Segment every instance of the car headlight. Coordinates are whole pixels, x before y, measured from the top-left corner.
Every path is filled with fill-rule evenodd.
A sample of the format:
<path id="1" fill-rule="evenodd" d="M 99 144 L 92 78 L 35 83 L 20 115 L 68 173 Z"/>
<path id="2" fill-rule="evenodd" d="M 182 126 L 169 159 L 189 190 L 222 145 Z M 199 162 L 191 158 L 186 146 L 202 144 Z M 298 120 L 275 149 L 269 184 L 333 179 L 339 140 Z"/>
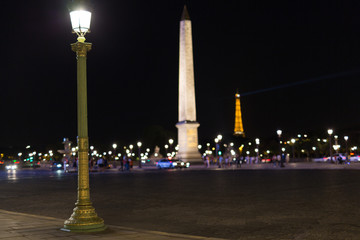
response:
<path id="1" fill-rule="evenodd" d="M 190 165 L 190 163 L 188 161 L 186 164 L 186 167 L 189 167 Z"/>
<path id="2" fill-rule="evenodd" d="M 11 167 L 12 171 L 13 170 L 17 169 L 17 167 L 18 166 L 14 165 L 12 166 Z"/>
<path id="3" fill-rule="evenodd" d="M 184 164 L 184 162 L 181 162 L 182 167 Z"/>
<path id="4" fill-rule="evenodd" d="M 11 168 L 11 166 L 7 165 L 6 168 L 8 170 L 12 169 Z"/>
<path id="5" fill-rule="evenodd" d="M 59 168 L 61 168 L 63 166 L 60 164 L 55 165 Z"/>
<path id="6" fill-rule="evenodd" d="M 175 162 L 173 162 L 173 166 L 177 166 L 177 163 Z"/>

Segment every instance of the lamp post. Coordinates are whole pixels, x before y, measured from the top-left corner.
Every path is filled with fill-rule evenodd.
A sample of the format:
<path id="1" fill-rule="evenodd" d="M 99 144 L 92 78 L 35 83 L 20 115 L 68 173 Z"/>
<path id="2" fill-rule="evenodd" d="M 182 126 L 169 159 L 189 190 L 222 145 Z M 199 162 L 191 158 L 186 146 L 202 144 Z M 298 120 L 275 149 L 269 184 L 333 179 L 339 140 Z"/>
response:
<path id="1" fill-rule="evenodd" d="M 345 143 L 346 157 L 346 163 L 348 160 L 348 141 L 349 137 L 348 136 L 344 136 Z"/>
<path id="2" fill-rule="evenodd" d="M 256 147 L 255 151 L 257 155 L 257 163 L 261 163 L 261 161 L 259 159 L 259 146 L 260 142 L 259 138 L 256 138 L 255 141 L 257 147 Z"/>
<path id="3" fill-rule="evenodd" d="M 220 139 L 216 138 L 214 140 L 216 147 L 215 148 L 215 152 L 216 160 L 218 164 L 219 168 L 221 166 L 218 158 L 219 144 L 219 140 Z"/>
<path id="4" fill-rule="evenodd" d="M 141 148 L 142 144 L 139 140 L 139 142 L 137 142 L 138 149 L 139 159 L 139 168 L 143 167 L 141 165 Z"/>
<path id="5" fill-rule="evenodd" d="M 174 140 L 173 139 L 169 139 L 169 143 L 170 147 L 169 147 L 171 155 L 173 151 L 172 150 L 172 145 L 174 142 Z"/>
<path id="6" fill-rule="evenodd" d="M 296 141 L 297 140 L 293 138 L 291 139 L 292 147 L 292 154 L 293 160 L 295 157 L 295 153 L 294 146 Z"/>
<path id="7" fill-rule="evenodd" d="M 165 144 L 164 147 L 166 151 L 166 157 L 168 157 L 168 151 L 169 145 Z"/>
<path id="8" fill-rule="evenodd" d="M 277 134 L 279 139 L 279 153 L 281 157 L 281 140 L 282 130 L 277 130 Z"/>
<path id="9" fill-rule="evenodd" d="M 330 160 L 331 164 L 333 162 L 332 149 L 332 139 L 331 135 L 333 134 L 333 130 L 332 129 L 328 129 L 327 131 L 329 135 L 329 142 L 330 156 Z"/>
<path id="10" fill-rule="evenodd" d="M 333 147 L 335 150 L 337 154 L 338 152 L 339 147 L 338 140 L 338 136 L 336 135 L 334 135 L 334 141 L 335 143 Z"/>
<path id="11" fill-rule="evenodd" d="M 282 130 L 277 130 L 277 134 L 279 139 L 279 148 L 280 162 L 280 166 L 282 167 L 284 166 L 283 162 L 282 151 L 281 144 L 281 140 Z"/>
<path id="12" fill-rule="evenodd" d="M 78 156 L 79 160 L 78 167 L 78 184 L 77 201 L 71 217 L 64 222 L 64 228 L 61 230 L 75 232 L 94 232 L 103 231 L 106 227 L 102 218 L 98 217 L 90 200 L 89 179 L 89 163 L 88 154 L 89 150 L 88 135 L 87 106 L 86 59 L 87 53 L 91 48 L 91 43 L 85 42 L 85 34 L 89 31 L 91 18 L 91 11 L 84 5 L 85 1 L 78 0 L 80 1 L 73 1 L 70 7 L 70 17 L 73 30 L 78 36 L 76 43 L 71 44 L 71 48 L 77 55 L 77 96 L 78 134 Z"/>
<path id="13" fill-rule="evenodd" d="M 113 153 L 114 162 L 115 160 L 116 154 L 117 144 L 115 143 L 113 144 L 112 145 L 112 146 L 114 150 L 114 155 Z"/>

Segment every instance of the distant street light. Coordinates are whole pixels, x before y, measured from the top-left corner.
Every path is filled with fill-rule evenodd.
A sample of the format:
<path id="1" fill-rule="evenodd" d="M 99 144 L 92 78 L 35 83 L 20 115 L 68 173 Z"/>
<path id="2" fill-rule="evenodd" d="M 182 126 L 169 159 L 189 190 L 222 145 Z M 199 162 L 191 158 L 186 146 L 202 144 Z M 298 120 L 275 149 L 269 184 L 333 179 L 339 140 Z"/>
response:
<path id="1" fill-rule="evenodd" d="M 87 112 L 87 93 L 86 64 L 87 52 L 90 51 L 92 44 L 85 42 L 85 34 L 90 30 L 91 14 L 90 9 L 84 5 L 85 1 L 75 0 L 71 2 L 70 11 L 70 17 L 73 31 L 78 35 L 77 42 L 70 45 L 72 49 L 77 54 L 77 87 L 78 101 L 77 103 L 78 119 L 78 188 L 77 200 L 73 213 L 69 219 L 64 222 L 64 231 L 83 232 L 93 232 L 102 231 L 106 228 L 103 219 L 98 217 L 90 200 L 89 171 L 89 160 L 88 156 L 89 152 L 88 127 Z"/>
<path id="2" fill-rule="evenodd" d="M 333 134 L 333 130 L 332 129 L 328 129 L 327 131 L 329 135 L 329 142 L 330 156 L 330 160 L 331 164 L 333 162 L 332 147 L 332 139 L 331 135 Z"/>

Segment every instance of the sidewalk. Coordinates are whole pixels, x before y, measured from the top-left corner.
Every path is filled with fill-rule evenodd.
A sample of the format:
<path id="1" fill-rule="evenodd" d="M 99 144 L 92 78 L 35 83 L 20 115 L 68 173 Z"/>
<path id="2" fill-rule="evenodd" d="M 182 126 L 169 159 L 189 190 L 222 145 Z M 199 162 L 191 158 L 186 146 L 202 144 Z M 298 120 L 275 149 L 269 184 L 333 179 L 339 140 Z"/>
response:
<path id="1" fill-rule="evenodd" d="M 0 239 L 15 240 L 62 239 L 97 239 L 138 240 L 164 240 L 171 239 L 180 240 L 184 239 L 211 240 L 215 240 L 220 238 L 210 238 L 198 236 L 151 231 L 140 230 L 116 226 L 107 225 L 108 228 L 103 232 L 97 233 L 73 233 L 61 231 L 60 228 L 63 226 L 64 220 L 50 217 L 19 213 L 0 210 Z"/>

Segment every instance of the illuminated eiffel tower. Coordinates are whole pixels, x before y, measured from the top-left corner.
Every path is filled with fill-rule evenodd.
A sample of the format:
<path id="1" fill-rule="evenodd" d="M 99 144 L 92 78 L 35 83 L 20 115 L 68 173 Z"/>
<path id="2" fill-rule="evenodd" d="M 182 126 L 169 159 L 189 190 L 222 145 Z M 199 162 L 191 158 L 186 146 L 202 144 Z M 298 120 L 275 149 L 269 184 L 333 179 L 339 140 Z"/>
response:
<path id="1" fill-rule="evenodd" d="M 243 127 L 241 111 L 240 98 L 240 94 L 237 92 L 235 95 L 235 117 L 234 132 L 234 136 L 240 136 L 245 137 L 245 133 Z"/>

